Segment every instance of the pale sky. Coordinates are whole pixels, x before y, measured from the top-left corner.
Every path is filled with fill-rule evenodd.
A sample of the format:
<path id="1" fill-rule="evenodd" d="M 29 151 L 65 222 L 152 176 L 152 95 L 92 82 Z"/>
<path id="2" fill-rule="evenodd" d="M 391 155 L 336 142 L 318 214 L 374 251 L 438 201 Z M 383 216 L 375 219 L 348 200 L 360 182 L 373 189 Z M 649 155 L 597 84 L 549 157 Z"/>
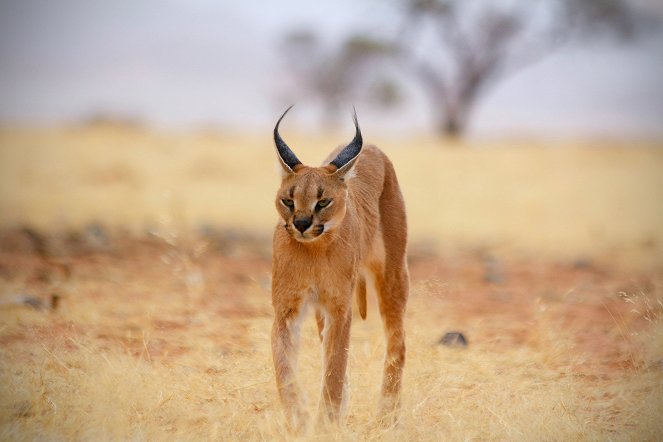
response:
<path id="1" fill-rule="evenodd" d="M 202 125 L 237 126 L 254 130 L 271 127 L 287 100 L 287 68 L 278 58 L 279 38 L 289 29 L 311 24 L 329 41 L 355 30 L 390 26 L 391 17 L 384 2 L 368 0 L 249 2 L 238 0 L 155 1 L 18 0 L 0 2 L 0 121 L 49 124 L 74 121 L 92 112 L 103 111 L 137 116 L 156 126 L 183 128 Z M 593 45 L 562 50 L 500 83 L 481 102 L 471 126 L 472 134 L 542 133 L 565 136 L 584 135 L 650 136 L 663 134 L 663 30 L 633 45 Z M 427 131 L 431 126 L 428 104 L 419 93 L 409 98 L 401 108 L 388 112 L 376 112 L 365 106 L 359 108 L 362 126 L 382 130 Z M 292 125 L 315 123 L 315 103 L 299 101 Z M 658 13 L 662 8 L 651 2 Z"/>

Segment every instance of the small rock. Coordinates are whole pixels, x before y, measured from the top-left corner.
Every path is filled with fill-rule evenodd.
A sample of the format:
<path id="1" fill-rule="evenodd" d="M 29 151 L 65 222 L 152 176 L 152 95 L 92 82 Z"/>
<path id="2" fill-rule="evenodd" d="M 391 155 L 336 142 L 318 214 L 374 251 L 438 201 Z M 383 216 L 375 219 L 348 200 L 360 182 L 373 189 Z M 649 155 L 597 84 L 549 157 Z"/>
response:
<path id="1" fill-rule="evenodd" d="M 579 258 L 575 260 L 574 260 L 572 264 L 572 267 L 577 270 L 582 270 L 590 268 L 592 264 L 592 261 L 588 258 Z"/>
<path id="2" fill-rule="evenodd" d="M 39 298 L 32 296 L 21 294 L 10 294 L 0 298 L 0 305 L 24 305 L 39 310 L 45 309 L 46 307 L 43 301 Z"/>
<path id="3" fill-rule="evenodd" d="M 488 255 L 483 258 L 484 272 L 484 281 L 488 283 L 495 284 L 502 284 L 504 281 L 504 276 L 502 266 L 499 260 L 492 256 Z"/>
<path id="4" fill-rule="evenodd" d="M 25 296 L 20 299 L 21 303 L 22 303 L 35 309 L 40 310 L 45 308 L 45 306 L 42 300 L 38 298 L 30 296 Z"/>
<path id="5" fill-rule="evenodd" d="M 459 332 L 447 332 L 439 341 L 438 343 L 445 346 L 459 348 L 465 348 L 468 346 L 468 342 L 463 333 Z"/>
<path id="6" fill-rule="evenodd" d="M 55 293 L 51 295 L 50 303 L 50 307 L 53 311 L 58 309 L 61 299 L 60 295 Z"/>
<path id="7" fill-rule="evenodd" d="M 55 293 L 50 296 L 49 302 L 46 302 L 39 297 L 23 294 L 9 294 L 0 296 L 0 306 L 6 305 L 9 306 L 27 306 L 37 310 L 56 310 L 60 304 L 61 298 L 60 294 Z"/>
<path id="8" fill-rule="evenodd" d="M 663 359 L 661 359 L 659 360 L 654 362 L 647 366 L 649 367 L 646 367 L 650 370 L 657 371 L 663 371 Z"/>

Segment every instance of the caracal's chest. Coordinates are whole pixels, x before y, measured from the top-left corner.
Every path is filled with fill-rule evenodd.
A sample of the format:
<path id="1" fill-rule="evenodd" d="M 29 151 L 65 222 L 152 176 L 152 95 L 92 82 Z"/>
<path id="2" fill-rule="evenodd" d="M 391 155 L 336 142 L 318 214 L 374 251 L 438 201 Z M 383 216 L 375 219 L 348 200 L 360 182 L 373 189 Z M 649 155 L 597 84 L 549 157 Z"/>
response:
<path id="1" fill-rule="evenodd" d="M 297 247 L 297 251 L 292 251 L 281 257 L 290 274 L 289 283 L 291 289 L 307 297 L 322 298 L 334 294 L 340 290 L 345 291 L 351 290 L 358 270 L 358 257 L 356 248 L 339 246 L 332 244 L 325 249 L 310 250 L 304 247 Z"/>

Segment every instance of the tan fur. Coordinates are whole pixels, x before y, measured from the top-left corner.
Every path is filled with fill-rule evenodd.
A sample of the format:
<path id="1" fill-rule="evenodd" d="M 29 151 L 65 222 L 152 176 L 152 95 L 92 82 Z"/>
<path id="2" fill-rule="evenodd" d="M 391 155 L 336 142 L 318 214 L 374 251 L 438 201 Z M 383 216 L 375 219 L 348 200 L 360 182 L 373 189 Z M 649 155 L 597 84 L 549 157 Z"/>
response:
<path id="1" fill-rule="evenodd" d="M 309 167 L 298 163 L 292 170 L 283 164 L 284 174 L 275 202 L 281 219 L 274 232 L 273 247 L 272 301 L 275 314 L 272 333 L 272 347 L 278 391 L 289 423 L 294 429 L 302 429 L 307 419 L 295 379 L 295 367 L 298 349 L 298 326 L 308 306 L 314 308 L 323 350 L 323 383 L 319 409 L 319 422 L 339 421 L 346 382 L 346 371 L 352 310 L 352 296 L 355 291 L 361 318 L 366 317 L 366 277 L 370 278 L 376 290 L 387 342 L 382 385 L 380 416 L 391 423 L 398 407 L 405 353 L 403 318 L 407 302 L 409 281 L 406 259 L 406 243 L 407 229 L 404 203 L 393 167 L 386 155 L 375 146 L 365 146 L 359 155 L 339 170 L 328 162 L 336 157 L 340 149 L 331 154 L 322 167 Z M 303 233 L 293 227 L 293 217 L 312 216 L 312 226 Z M 327 199 L 332 201 L 330 205 L 316 211 L 316 202 Z M 288 207 L 282 200 L 293 200 L 293 208 Z"/>

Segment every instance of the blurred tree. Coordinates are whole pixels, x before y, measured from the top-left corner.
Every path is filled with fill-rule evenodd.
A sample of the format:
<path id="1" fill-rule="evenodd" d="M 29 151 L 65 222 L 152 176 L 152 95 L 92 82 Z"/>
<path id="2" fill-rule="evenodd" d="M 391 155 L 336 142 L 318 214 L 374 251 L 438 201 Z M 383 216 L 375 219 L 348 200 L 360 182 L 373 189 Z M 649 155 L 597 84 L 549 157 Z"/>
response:
<path id="1" fill-rule="evenodd" d="M 402 101 L 402 85 L 396 81 L 395 66 L 412 76 L 430 101 L 433 120 L 440 135 L 453 137 L 463 135 L 478 102 L 488 90 L 502 79 L 551 53 L 555 49 L 571 41 L 608 36 L 623 40 L 633 37 L 643 22 L 626 0 L 393 0 L 402 23 L 391 36 L 353 35 L 335 48 L 325 48 L 313 31 L 301 30 L 292 32 L 285 37 L 283 48 L 288 69 L 296 75 L 297 88 L 320 100 L 324 108 L 327 122 L 336 122 L 340 104 L 364 97 L 380 107 L 396 105 Z"/>
<path id="2" fill-rule="evenodd" d="M 323 119 L 328 126 L 335 126 L 338 122 L 341 106 L 359 99 L 366 100 L 380 107 L 388 107 L 396 105 L 401 99 L 400 86 L 387 73 L 394 70 L 386 68 L 385 64 L 394 64 L 393 44 L 385 40 L 379 40 L 363 35 L 351 36 L 341 43 L 339 47 L 326 47 L 315 33 L 306 29 L 289 32 L 283 40 L 282 51 L 289 70 L 294 76 L 297 93 L 319 100 L 323 108 Z"/>
<path id="3" fill-rule="evenodd" d="M 548 0 L 544 1 L 518 0 L 497 2 L 481 0 L 399 0 L 399 6 L 404 20 L 394 46 L 404 65 L 412 72 L 430 100 L 437 131 L 442 135 L 455 137 L 463 134 L 477 103 L 489 88 L 506 76 L 549 54 L 554 49 L 572 40 L 609 35 L 626 40 L 634 35 L 641 22 L 626 0 Z"/>

